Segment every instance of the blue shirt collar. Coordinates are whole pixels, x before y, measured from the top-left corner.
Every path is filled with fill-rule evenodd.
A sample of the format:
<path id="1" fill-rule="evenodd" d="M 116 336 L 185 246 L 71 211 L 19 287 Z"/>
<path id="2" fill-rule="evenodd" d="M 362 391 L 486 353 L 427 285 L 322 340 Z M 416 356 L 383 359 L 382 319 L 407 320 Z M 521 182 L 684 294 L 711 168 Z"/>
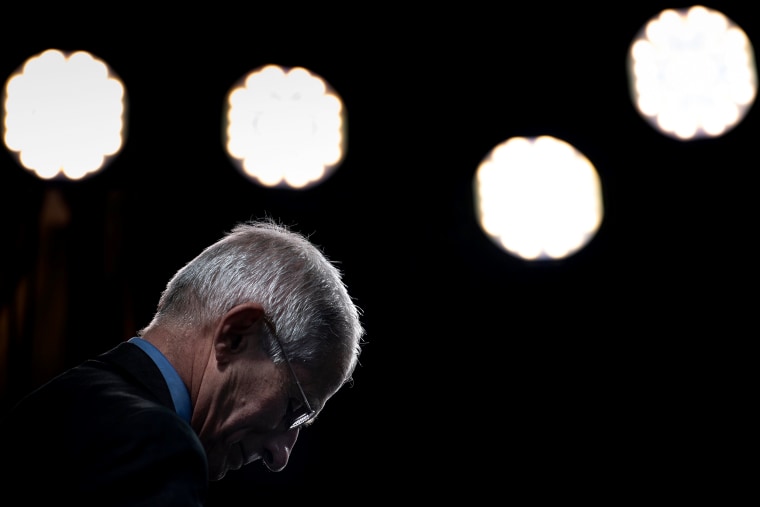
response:
<path id="1" fill-rule="evenodd" d="M 189 423 L 192 410 L 189 392 L 179 375 L 175 369 L 161 351 L 149 342 L 139 337 L 133 337 L 127 341 L 136 345 L 148 354 L 158 367 L 167 383 L 177 414 Z"/>

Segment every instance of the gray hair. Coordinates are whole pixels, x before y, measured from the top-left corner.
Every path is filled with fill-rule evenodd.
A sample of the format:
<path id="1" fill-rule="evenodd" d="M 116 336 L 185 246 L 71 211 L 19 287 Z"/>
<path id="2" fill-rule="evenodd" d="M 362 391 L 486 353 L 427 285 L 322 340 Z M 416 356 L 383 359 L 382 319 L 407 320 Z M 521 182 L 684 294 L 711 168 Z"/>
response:
<path id="1" fill-rule="evenodd" d="M 168 324 L 185 329 L 193 327 L 208 330 L 233 306 L 247 302 L 261 303 L 269 319 L 276 325 L 277 333 L 291 360 L 314 364 L 339 360 L 345 374 L 344 381 L 349 381 L 358 361 L 364 330 L 360 321 L 361 311 L 350 296 L 342 279 L 342 273 L 309 238 L 269 219 L 240 223 L 184 266 L 171 278 L 161 296 L 151 326 Z M 276 363 L 285 359 L 271 337 L 266 349 Z"/>

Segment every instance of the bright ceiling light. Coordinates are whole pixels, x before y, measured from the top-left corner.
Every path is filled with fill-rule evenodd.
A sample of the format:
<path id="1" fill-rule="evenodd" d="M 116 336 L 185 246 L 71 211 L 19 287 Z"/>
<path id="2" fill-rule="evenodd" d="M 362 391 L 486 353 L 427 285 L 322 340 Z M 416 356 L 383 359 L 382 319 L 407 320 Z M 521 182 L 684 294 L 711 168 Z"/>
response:
<path id="1" fill-rule="evenodd" d="M 568 143 L 550 136 L 543 136 L 535 138 L 513 138 L 495 147 L 478 168 L 474 182 L 475 207 L 480 227 L 494 243 L 514 256 L 531 261 L 565 258 L 583 248 L 597 232 L 603 218 L 603 207 L 600 181 L 595 169 L 588 159 Z"/>
<path id="2" fill-rule="evenodd" d="M 17 155 L 20 164 L 41 179 L 62 179 L 79 180 L 96 172 L 104 167 L 108 158 L 116 155 L 123 145 L 125 89 L 121 82 L 113 76 L 106 64 L 83 51 L 66 54 L 58 50 L 50 49 L 27 60 L 20 72 L 11 76 L 7 82 L 4 95 L 4 140 L 6 147 Z"/>
<path id="3" fill-rule="evenodd" d="M 229 93 L 226 108 L 226 151 L 244 175 L 264 186 L 303 189 L 320 183 L 332 174 L 344 157 L 346 146 L 346 132 L 345 111 L 341 100 L 321 78 L 301 67 L 289 69 L 273 65 L 267 65 L 249 74 L 242 85 L 234 87 Z"/>
<path id="4" fill-rule="evenodd" d="M 720 12 L 697 5 L 688 9 L 667 9 L 649 21 L 631 44 L 628 60 L 628 70 L 631 96 L 638 111 L 655 129 L 668 136 L 681 140 L 721 136 L 734 127 L 743 119 L 755 99 L 757 90 L 757 72 L 753 48 L 746 34 Z"/>

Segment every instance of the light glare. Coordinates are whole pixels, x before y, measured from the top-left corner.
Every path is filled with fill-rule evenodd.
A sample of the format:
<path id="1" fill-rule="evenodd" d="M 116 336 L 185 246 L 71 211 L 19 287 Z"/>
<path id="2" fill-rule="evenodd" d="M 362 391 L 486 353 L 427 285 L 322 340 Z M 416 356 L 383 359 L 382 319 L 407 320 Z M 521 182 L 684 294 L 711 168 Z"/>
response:
<path id="1" fill-rule="evenodd" d="M 585 157 L 567 143 L 550 136 L 542 136 L 537 138 L 512 138 L 494 148 L 478 168 L 474 182 L 474 194 L 479 225 L 494 242 L 511 254 L 527 260 L 564 258 L 584 247 L 597 231 L 602 219 L 601 186 L 595 169 Z"/>
<path id="2" fill-rule="evenodd" d="M 666 9 L 648 23 L 630 46 L 628 67 L 631 96 L 638 111 L 650 124 L 662 133 L 680 140 L 720 136 L 736 126 L 744 117 L 755 99 L 757 87 L 757 74 L 753 48 L 745 33 L 719 12 L 698 5 L 685 10 Z"/>
<path id="3" fill-rule="evenodd" d="M 124 86 L 115 78 L 110 77 L 108 66 L 88 53 L 80 51 L 67 55 L 60 51 L 51 49 L 29 59 L 24 65 L 21 72 L 9 77 L 5 89 L 4 143 L 9 150 L 17 153 L 19 163 L 42 179 L 62 178 L 79 180 L 103 168 L 107 157 L 115 156 L 123 145 Z"/>
<path id="4" fill-rule="evenodd" d="M 246 176 L 265 186 L 278 186 L 301 189 L 318 184 L 329 176 L 341 162 L 345 151 L 345 116 L 342 102 L 338 96 L 328 90 L 328 86 L 321 78 L 300 67 L 288 69 L 273 65 L 268 65 L 246 76 L 243 87 L 233 88 L 228 95 L 226 141 L 227 153 Z"/>

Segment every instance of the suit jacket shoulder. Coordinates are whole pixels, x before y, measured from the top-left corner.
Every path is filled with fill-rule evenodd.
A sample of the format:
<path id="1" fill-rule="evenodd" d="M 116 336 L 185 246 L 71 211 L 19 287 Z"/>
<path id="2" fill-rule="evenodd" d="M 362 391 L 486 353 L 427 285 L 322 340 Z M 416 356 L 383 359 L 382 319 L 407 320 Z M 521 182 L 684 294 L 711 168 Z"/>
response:
<path id="1" fill-rule="evenodd" d="M 176 414 L 168 387 L 159 369 L 139 347 L 125 342 L 105 353 L 61 374 L 23 399 L 3 422 L 1 438 L 14 434 L 12 439 L 4 439 L 3 454 L 12 473 L 8 476 L 10 489 L 37 478 L 54 488 L 56 501 L 69 501 L 81 505 L 119 506 L 156 505 L 202 505 L 207 489 L 207 462 L 201 443 L 190 426 Z M 30 491 L 26 488 L 18 493 L 31 502 Z M 40 500 L 51 492 L 42 490 Z"/>

